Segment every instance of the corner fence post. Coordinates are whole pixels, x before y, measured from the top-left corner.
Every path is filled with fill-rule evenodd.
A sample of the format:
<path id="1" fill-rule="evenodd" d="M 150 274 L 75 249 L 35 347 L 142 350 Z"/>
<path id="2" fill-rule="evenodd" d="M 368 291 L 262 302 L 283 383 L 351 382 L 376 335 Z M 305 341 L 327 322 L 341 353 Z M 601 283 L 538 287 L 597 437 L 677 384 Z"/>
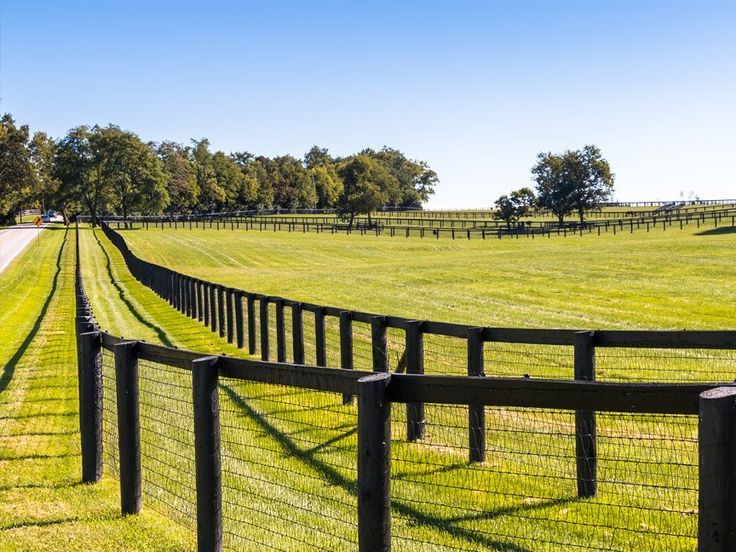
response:
<path id="1" fill-rule="evenodd" d="M 293 360 L 295 364 L 304 364 L 305 357 L 304 356 L 303 320 L 303 312 L 301 303 L 294 303 L 292 306 L 292 332 Z"/>
<path id="2" fill-rule="evenodd" d="M 698 552 L 724 552 L 736 549 L 736 387 L 721 387 L 704 391 L 699 398 L 699 424 L 698 429 L 699 447 Z"/>
<path id="3" fill-rule="evenodd" d="M 352 331 L 352 313 L 349 311 L 341 311 L 339 317 L 340 354 L 341 362 L 341 368 L 351 370 L 354 368 L 353 334 Z M 352 395 L 348 393 L 343 394 L 343 405 L 347 405 L 352 403 Z"/>
<path id="4" fill-rule="evenodd" d="M 234 297 L 235 320 L 236 338 L 237 348 L 242 349 L 245 347 L 244 325 L 243 312 L 243 293 L 239 291 L 236 291 Z"/>
<path id="5" fill-rule="evenodd" d="M 424 374 L 424 354 L 423 321 L 411 321 L 407 323 L 406 334 L 406 372 L 409 374 Z M 425 412 L 424 403 L 407 403 L 406 408 L 407 430 L 407 441 L 412 442 L 424 438 L 425 432 Z"/>
<path id="6" fill-rule="evenodd" d="M 363 377 L 357 381 L 358 407 L 358 526 L 359 550 L 363 552 L 389 551 L 391 547 L 391 509 L 390 490 L 391 468 L 390 462 L 391 422 L 390 416 L 391 406 L 386 394 L 386 389 L 391 378 L 390 374 L 379 373 Z"/>
<path id="7" fill-rule="evenodd" d="M 102 417 L 103 413 L 102 396 L 102 358 L 101 335 L 98 330 L 79 334 L 79 365 L 78 369 L 79 387 L 79 407 L 82 462 L 82 480 L 86 483 L 91 483 L 99 481 L 102 475 Z"/>
<path id="8" fill-rule="evenodd" d="M 192 361 L 192 379 L 194 422 L 196 488 L 197 514 L 197 539 L 199 552 L 218 552 L 222 550 L 222 509 L 220 434 L 217 357 L 206 357 Z"/>
<path id="9" fill-rule="evenodd" d="M 484 405 L 474 405 L 470 404 L 468 408 L 469 450 L 469 458 L 470 462 L 481 462 L 485 461 L 486 447 L 485 424 L 485 409 Z M 484 351 L 483 328 L 470 328 L 468 331 L 467 345 L 468 359 L 468 376 L 481 377 L 485 377 L 484 368 Z"/>
<path id="10" fill-rule="evenodd" d="M 596 416 L 594 411 L 588 410 L 578 410 L 575 412 L 576 442 L 577 481 L 578 495 L 581 499 L 597 496 L 597 463 L 596 440 Z M 595 348 L 594 344 L 595 332 L 589 331 L 575 332 L 574 341 L 574 377 L 576 381 L 595 381 Z"/>
<path id="11" fill-rule="evenodd" d="M 267 361 L 269 360 L 269 307 L 268 303 L 269 299 L 267 296 L 260 296 L 260 330 L 261 352 L 261 356 L 262 360 Z"/>
<path id="12" fill-rule="evenodd" d="M 387 350 L 388 345 L 387 334 L 387 326 L 385 317 L 381 316 L 377 316 L 370 319 L 371 323 L 372 362 L 373 372 L 389 372 L 389 366 Z"/>
<path id="13" fill-rule="evenodd" d="M 122 342 L 114 345 L 116 389 L 116 397 L 118 424 L 119 470 L 121 509 L 123 515 L 136 514 L 141 510 L 142 502 L 141 469 L 139 393 L 137 342 Z"/>

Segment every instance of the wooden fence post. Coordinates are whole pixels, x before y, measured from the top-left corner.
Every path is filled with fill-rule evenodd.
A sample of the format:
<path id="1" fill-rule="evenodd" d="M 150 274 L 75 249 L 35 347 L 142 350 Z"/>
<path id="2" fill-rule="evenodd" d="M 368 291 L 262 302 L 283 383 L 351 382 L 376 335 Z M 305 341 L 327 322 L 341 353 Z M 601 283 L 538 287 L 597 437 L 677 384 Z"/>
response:
<path id="1" fill-rule="evenodd" d="M 699 465 L 698 552 L 724 552 L 736 549 L 736 387 L 721 387 L 708 390 L 700 394 L 699 405 Z"/>
<path id="2" fill-rule="evenodd" d="M 485 459 L 486 447 L 485 424 L 485 409 L 484 405 L 469 405 L 468 410 L 469 444 L 469 456 L 470 462 L 483 462 Z M 468 331 L 467 346 L 468 358 L 468 376 L 479 377 L 484 377 L 484 351 L 483 328 L 470 328 Z"/>
<path id="3" fill-rule="evenodd" d="M 406 334 L 406 372 L 409 374 L 424 374 L 424 354 L 423 321 L 411 321 L 407 323 Z M 425 409 L 423 403 L 407 403 L 406 407 L 407 429 L 407 441 L 413 442 L 424 437 L 425 433 Z"/>
<path id="4" fill-rule="evenodd" d="M 197 280 L 195 286 L 196 294 L 197 316 L 197 320 L 202 323 L 203 320 L 203 307 L 202 286 L 202 282 L 199 280 Z"/>
<path id="5" fill-rule="evenodd" d="M 219 337 L 224 338 L 226 330 L 226 323 L 225 321 L 226 317 L 225 310 L 226 312 L 226 307 L 225 303 L 226 299 L 226 295 L 225 288 L 220 285 L 216 286 L 217 303 L 218 321 Z"/>
<path id="6" fill-rule="evenodd" d="M 275 302 L 276 310 L 276 334 L 277 362 L 286 362 L 286 343 L 285 324 L 284 301 L 282 298 L 277 298 Z"/>
<path id="7" fill-rule="evenodd" d="M 389 366 L 387 349 L 388 345 L 387 338 L 387 326 L 385 317 L 380 316 L 370 318 L 371 326 L 372 360 L 373 372 L 389 372 Z"/>
<path id="8" fill-rule="evenodd" d="M 256 328 L 255 303 L 255 299 L 254 295 L 249 293 L 247 296 L 247 313 L 248 347 L 248 352 L 252 355 L 256 354 L 257 349 Z"/>
<path id="9" fill-rule="evenodd" d="M 202 320 L 205 327 L 210 326 L 210 312 L 211 314 L 209 284 L 210 283 L 204 282 L 202 284 L 203 308 L 203 316 Z"/>
<path id="10" fill-rule="evenodd" d="M 319 307 L 315 312 L 315 323 L 316 357 L 316 364 L 323 367 L 327 366 L 326 344 L 325 321 L 325 312 L 323 307 Z"/>
<path id="11" fill-rule="evenodd" d="M 81 440 L 82 466 L 82 480 L 86 483 L 91 483 L 99 481 L 102 475 L 103 462 L 102 457 L 102 417 L 103 413 L 102 396 L 103 391 L 102 382 L 102 359 L 101 336 L 99 330 L 79 334 L 79 344 L 80 348 L 78 359 L 80 436 Z"/>
<path id="12" fill-rule="evenodd" d="M 297 364 L 304 364 L 305 359 L 304 352 L 303 321 L 303 312 L 301 303 L 292 303 L 292 333 L 293 361 Z"/>
<path id="13" fill-rule="evenodd" d="M 590 410 L 576 410 L 575 415 L 576 438 L 577 479 L 578 497 L 585 498 L 596 496 L 597 488 L 596 417 L 595 412 Z M 574 379 L 580 381 L 595 381 L 595 348 L 594 344 L 595 332 L 589 331 L 575 332 L 574 351 Z"/>
<path id="14" fill-rule="evenodd" d="M 233 302 L 234 294 L 232 288 L 225 288 L 226 300 L 226 307 L 227 329 L 227 340 L 231 345 L 234 341 L 234 300 Z"/>
<path id="15" fill-rule="evenodd" d="M 243 349 L 245 346 L 244 325 L 243 312 L 243 293 L 240 291 L 236 291 L 234 297 L 235 320 L 236 336 L 236 341 L 238 349 Z"/>
<path id="16" fill-rule="evenodd" d="M 193 394 L 197 519 L 197 539 L 199 552 L 218 552 L 222 550 L 222 512 L 220 434 L 217 357 L 206 357 L 192 361 L 192 386 Z"/>
<path id="17" fill-rule="evenodd" d="M 210 327 L 212 332 L 215 332 L 217 329 L 217 300 L 216 285 L 209 283 L 210 317 Z"/>
<path id="18" fill-rule="evenodd" d="M 261 352 L 261 358 L 265 361 L 269 360 L 269 311 L 268 296 L 260 296 L 260 330 Z"/>
<path id="19" fill-rule="evenodd" d="M 354 366 L 353 335 L 352 330 L 352 313 L 349 311 L 341 311 L 339 317 L 340 354 L 341 360 L 341 368 L 352 370 Z M 343 405 L 352 404 L 352 395 L 348 393 L 343 394 Z"/>
<path id="20" fill-rule="evenodd" d="M 358 397 L 358 527 L 359 548 L 360 552 L 370 552 L 389 551 L 391 547 L 391 509 L 390 490 L 391 468 L 390 462 L 391 426 L 390 412 L 391 405 L 386 396 L 386 387 L 392 377 L 388 374 L 381 373 L 369 375 L 357 381 Z"/>
<path id="21" fill-rule="evenodd" d="M 137 346 L 137 342 L 122 342 L 114 345 L 117 413 L 118 424 L 119 472 L 121 505 L 122 515 L 137 514 L 141 509 L 142 499 L 139 397 L 139 388 Z"/>

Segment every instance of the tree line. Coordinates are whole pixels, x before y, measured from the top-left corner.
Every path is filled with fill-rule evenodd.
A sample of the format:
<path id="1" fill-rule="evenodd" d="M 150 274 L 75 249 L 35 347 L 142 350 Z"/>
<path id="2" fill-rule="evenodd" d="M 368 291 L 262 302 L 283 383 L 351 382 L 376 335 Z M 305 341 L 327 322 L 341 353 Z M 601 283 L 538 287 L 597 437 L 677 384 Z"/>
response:
<path id="1" fill-rule="evenodd" d="M 114 125 L 76 126 L 60 139 L 53 139 L 43 132 L 31 134 L 27 125 L 17 125 L 9 113 L 0 120 L 0 222 L 11 222 L 20 208 L 56 209 L 68 220 L 81 212 L 95 219 L 105 214 L 115 213 L 127 218 L 133 214 L 198 213 L 256 209 L 333 208 L 352 225 L 356 214 L 367 214 L 382 206 L 418 208 L 429 199 L 439 181 L 437 175 L 426 162 L 409 158 L 397 149 L 386 147 L 379 150 L 368 148 L 347 157 L 334 156 L 325 148 L 314 146 L 300 159 L 290 155 L 271 157 L 244 152 L 229 153 L 213 151 L 207 139 L 193 140 L 187 145 L 171 141 L 145 143 L 134 133 Z"/>
<path id="2" fill-rule="evenodd" d="M 526 187 L 513 191 L 507 195 L 503 195 L 496 200 L 494 217 L 505 222 L 509 231 L 521 219 L 537 211 L 548 211 L 557 217 L 559 224 L 563 223 L 566 216 L 576 213 L 582 225 L 587 211 L 597 208 L 612 196 L 615 177 L 607 160 L 603 157 L 600 149 L 594 145 L 587 145 L 579 150 L 567 150 L 562 153 L 543 152 L 539 154 L 531 172 L 536 182 L 536 191 Z"/>

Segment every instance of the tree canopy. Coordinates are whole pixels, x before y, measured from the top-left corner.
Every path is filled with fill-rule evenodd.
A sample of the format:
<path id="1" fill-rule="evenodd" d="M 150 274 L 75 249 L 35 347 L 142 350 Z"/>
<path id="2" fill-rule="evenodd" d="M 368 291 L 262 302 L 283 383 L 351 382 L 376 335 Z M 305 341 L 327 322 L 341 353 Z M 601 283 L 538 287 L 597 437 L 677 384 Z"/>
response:
<path id="1" fill-rule="evenodd" d="M 100 215 L 115 213 L 126 218 L 135 214 L 180 213 L 205 213 L 232 210 L 263 209 L 339 209 L 346 213 L 363 213 L 367 204 L 373 209 L 388 206 L 420 208 L 433 193 L 438 181 L 436 173 L 423 161 L 410 159 L 397 149 L 385 147 L 379 150 L 367 148 L 357 154 L 344 157 L 332 155 L 327 148 L 314 145 L 301 159 L 291 155 L 265 156 L 242 151 L 230 153 L 214 151 L 208 139 L 202 138 L 183 144 L 171 141 L 145 143 L 134 133 L 114 125 L 76 126 L 59 139 L 53 139 L 41 131 L 30 137 L 28 126 L 17 126 L 10 115 L 4 115 L 0 132 L 0 217 L 11 218 L 20 207 L 55 209 L 67 218 L 79 212 L 88 213 L 95 222 Z"/>
<path id="2" fill-rule="evenodd" d="M 539 153 L 536 165 L 531 169 L 537 184 L 538 206 L 555 214 L 561 224 L 566 216 L 574 212 L 578 214 L 581 224 L 587 210 L 596 208 L 603 202 L 610 198 L 613 192 L 614 176 L 607 161 L 603 157 L 599 148 L 593 145 L 586 145 L 580 150 L 567 150 L 561 154 Z"/>

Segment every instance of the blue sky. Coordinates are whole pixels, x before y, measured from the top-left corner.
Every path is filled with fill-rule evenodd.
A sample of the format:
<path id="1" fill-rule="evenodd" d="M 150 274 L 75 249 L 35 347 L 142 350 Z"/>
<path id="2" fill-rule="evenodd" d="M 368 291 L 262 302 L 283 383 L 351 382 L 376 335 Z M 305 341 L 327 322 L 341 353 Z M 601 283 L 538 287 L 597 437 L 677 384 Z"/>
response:
<path id="1" fill-rule="evenodd" d="M 732 164 L 736 153 L 736 2 L 553 2 L 369 1 L 89 2 L 47 2 L 0 0 L 0 111 L 12 113 L 19 121 L 58 137 L 77 124 L 114 123 L 134 131 L 147 140 L 209 138 L 215 149 L 301 156 L 313 143 L 345 155 L 367 146 L 390 145 L 431 164 L 442 181 L 429 207 L 488 207 L 499 194 L 531 183 L 530 169 L 538 152 L 599 144 L 615 171 L 618 200 L 671 199 L 696 193 L 702 198 L 736 197 L 736 179 Z"/>

